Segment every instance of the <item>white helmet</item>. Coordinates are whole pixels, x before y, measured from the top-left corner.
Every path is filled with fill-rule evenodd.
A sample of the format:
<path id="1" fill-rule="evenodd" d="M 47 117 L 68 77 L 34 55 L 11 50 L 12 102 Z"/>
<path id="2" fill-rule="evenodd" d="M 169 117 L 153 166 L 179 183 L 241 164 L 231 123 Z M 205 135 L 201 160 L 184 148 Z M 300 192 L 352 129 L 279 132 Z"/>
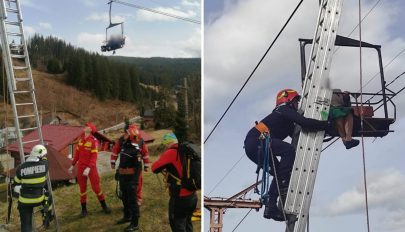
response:
<path id="1" fill-rule="evenodd" d="M 31 154 L 30 152 L 30 156 L 32 156 L 40 158 L 46 155 L 47 154 L 47 150 L 44 145 L 39 144 L 37 145 L 35 145 L 32 149 Z"/>

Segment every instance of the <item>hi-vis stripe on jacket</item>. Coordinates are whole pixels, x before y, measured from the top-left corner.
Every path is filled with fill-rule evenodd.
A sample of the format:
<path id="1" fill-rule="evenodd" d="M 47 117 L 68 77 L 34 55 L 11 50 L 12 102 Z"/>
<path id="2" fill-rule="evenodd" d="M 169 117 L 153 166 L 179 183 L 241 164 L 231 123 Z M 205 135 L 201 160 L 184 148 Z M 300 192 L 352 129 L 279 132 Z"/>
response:
<path id="1" fill-rule="evenodd" d="M 19 202 L 23 204 L 37 204 L 43 202 L 45 198 L 44 192 L 44 188 L 46 185 L 46 175 L 48 171 L 48 164 L 47 160 L 41 160 L 34 162 L 28 161 L 22 164 L 18 167 L 16 171 L 16 175 L 14 179 L 16 185 L 22 185 L 20 192 L 19 198 Z"/>
<path id="2" fill-rule="evenodd" d="M 88 167 L 96 167 L 96 163 L 98 154 L 98 150 L 99 144 L 97 139 L 92 135 L 87 136 L 86 138 L 84 134 L 82 134 L 78 142 L 72 163 L 73 167 L 77 162 L 79 166 Z"/>

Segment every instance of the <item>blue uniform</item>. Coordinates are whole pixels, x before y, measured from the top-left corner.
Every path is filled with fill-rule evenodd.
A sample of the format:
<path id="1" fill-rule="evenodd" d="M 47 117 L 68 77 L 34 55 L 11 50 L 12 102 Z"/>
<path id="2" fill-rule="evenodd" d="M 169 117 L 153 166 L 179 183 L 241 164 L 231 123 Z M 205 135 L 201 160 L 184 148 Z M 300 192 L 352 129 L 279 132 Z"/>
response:
<path id="1" fill-rule="evenodd" d="M 321 121 L 304 117 L 295 110 L 292 106 L 287 104 L 288 105 L 281 105 L 277 107 L 267 116 L 260 121 L 265 124 L 270 131 L 272 155 L 281 157 L 280 163 L 276 162 L 276 167 L 277 175 L 279 180 L 280 188 L 288 188 L 289 181 L 295 158 L 295 151 L 292 145 L 283 141 L 286 138 L 293 135 L 295 124 L 300 125 L 305 130 L 315 131 L 324 130 L 328 127 L 327 121 Z M 263 157 L 258 147 L 262 144 L 259 139 L 260 133 L 254 126 L 247 134 L 244 143 L 245 147 L 245 151 L 249 159 L 260 166 L 262 166 Z M 270 195 L 275 202 L 277 200 L 278 192 L 274 178 L 270 187 Z M 272 160 L 270 157 L 270 163 Z"/>

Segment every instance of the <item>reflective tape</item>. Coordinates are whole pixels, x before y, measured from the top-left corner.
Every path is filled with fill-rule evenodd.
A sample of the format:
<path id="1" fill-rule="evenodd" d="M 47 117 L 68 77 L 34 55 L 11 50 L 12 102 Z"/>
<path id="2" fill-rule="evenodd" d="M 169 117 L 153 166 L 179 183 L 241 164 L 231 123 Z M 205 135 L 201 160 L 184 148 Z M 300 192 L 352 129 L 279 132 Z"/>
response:
<path id="1" fill-rule="evenodd" d="M 87 194 L 87 191 L 83 193 L 80 193 L 80 196 L 83 196 Z"/>
<path id="2" fill-rule="evenodd" d="M 44 177 L 46 176 L 37 178 L 25 179 L 21 179 L 21 183 L 24 184 L 40 184 L 45 182 L 46 181 L 46 177 Z"/>
<path id="3" fill-rule="evenodd" d="M 45 197 L 43 194 L 41 197 L 35 198 L 28 198 L 22 197 L 20 194 L 18 201 L 19 199 L 19 202 L 27 204 L 41 203 L 40 202 L 44 201 Z"/>
<path id="4" fill-rule="evenodd" d="M 15 175 L 14 179 L 16 183 L 21 183 L 21 180 L 16 176 Z"/>

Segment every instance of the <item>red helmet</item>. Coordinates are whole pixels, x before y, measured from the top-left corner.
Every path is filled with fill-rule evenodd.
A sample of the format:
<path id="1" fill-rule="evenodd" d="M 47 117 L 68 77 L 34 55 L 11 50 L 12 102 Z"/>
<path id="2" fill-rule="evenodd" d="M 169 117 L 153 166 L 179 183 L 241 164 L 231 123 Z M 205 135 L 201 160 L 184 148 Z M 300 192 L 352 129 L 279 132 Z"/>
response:
<path id="1" fill-rule="evenodd" d="M 142 138 L 141 137 L 140 131 L 137 127 L 136 125 L 132 124 L 131 125 L 130 124 L 126 130 L 126 133 L 130 136 L 130 140 L 138 142 L 137 141 Z"/>
<path id="2" fill-rule="evenodd" d="M 90 128 L 92 133 L 95 133 L 97 130 L 95 125 L 90 122 L 87 122 L 85 125 L 85 126 Z"/>
<path id="3" fill-rule="evenodd" d="M 276 105 L 277 106 L 284 103 L 288 103 L 292 101 L 295 98 L 300 96 L 297 91 L 290 89 L 283 89 L 277 94 Z"/>

